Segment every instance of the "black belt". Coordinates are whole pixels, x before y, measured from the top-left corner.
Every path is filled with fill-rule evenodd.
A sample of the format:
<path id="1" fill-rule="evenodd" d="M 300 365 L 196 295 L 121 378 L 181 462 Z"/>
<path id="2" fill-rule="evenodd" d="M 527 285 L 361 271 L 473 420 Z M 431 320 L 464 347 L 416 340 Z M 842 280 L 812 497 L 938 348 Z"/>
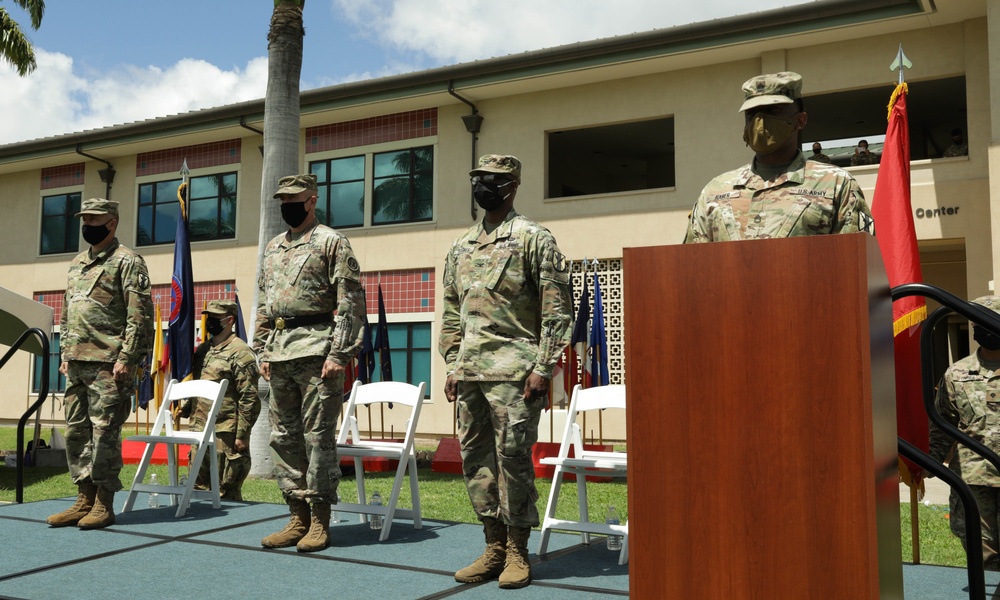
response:
<path id="1" fill-rule="evenodd" d="M 278 330 L 288 329 L 310 325 L 325 324 L 332 323 L 332 313 L 321 313 L 323 314 L 292 316 L 276 317 L 270 320 L 271 327 Z"/>

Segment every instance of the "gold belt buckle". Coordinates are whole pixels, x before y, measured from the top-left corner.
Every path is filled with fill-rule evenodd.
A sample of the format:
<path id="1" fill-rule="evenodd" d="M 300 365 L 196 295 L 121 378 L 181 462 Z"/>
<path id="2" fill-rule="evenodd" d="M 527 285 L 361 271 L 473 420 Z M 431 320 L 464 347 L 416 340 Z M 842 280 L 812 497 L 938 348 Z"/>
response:
<path id="1" fill-rule="evenodd" d="M 283 317 L 277 317 L 275 320 L 275 325 L 278 330 L 283 330 L 285 327 L 285 321 Z"/>

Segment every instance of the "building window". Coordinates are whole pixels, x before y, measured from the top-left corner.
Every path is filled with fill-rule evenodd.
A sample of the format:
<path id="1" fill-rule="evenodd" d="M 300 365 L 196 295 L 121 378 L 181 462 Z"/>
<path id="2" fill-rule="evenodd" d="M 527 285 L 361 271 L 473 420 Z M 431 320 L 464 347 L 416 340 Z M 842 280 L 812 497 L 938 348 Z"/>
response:
<path id="1" fill-rule="evenodd" d="M 387 323 L 391 350 L 392 372 L 394 380 L 417 385 L 421 382 L 425 382 L 425 399 L 430 397 L 429 387 L 431 380 L 431 322 L 417 322 L 415 323 Z M 373 381 L 380 381 L 380 371 L 376 363 Z"/>
<path id="2" fill-rule="evenodd" d="M 310 172 L 316 175 L 318 188 L 317 219 L 330 227 L 342 228 L 359 227 L 364 225 L 365 186 L 365 155 L 317 161 L 310 163 Z"/>
<path id="3" fill-rule="evenodd" d="M 323 223 L 332 227 L 343 228 L 427 221 L 433 219 L 433 174 L 434 146 L 413 148 L 361 155 L 316 160 L 309 163 L 310 172 L 316 175 L 318 188 L 317 218 Z"/>
<path id="4" fill-rule="evenodd" d="M 237 173 L 231 172 L 194 177 L 190 178 L 190 240 L 197 241 L 235 237 L 237 189 Z M 139 184 L 138 246 L 174 243 L 178 211 L 177 191 L 181 183 L 181 179 Z"/>
<path id="5" fill-rule="evenodd" d="M 674 119 L 671 117 L 644 121 L 560 131 L 548 132 L 548 198 L 556 198 L 672 187 L 675 183 Z"/>
<path id="6" fill-rule="evenodd" d="M 44 255 L 71 252 L 79 251 L 80 223 L 80 218 L 73 216 L 80 211 L 81 201 L 81 192 L 77 192 L 42 197 L 42 219 L 40 253 Z"/>
<path id="7" fill-rule="evenodd" d="M 53 333 L 50 345 L 49 354 L 49 366 L 48 377 L 49 393 L 61 393 L 65 392 L 66 386 L 66 377 L 58 371 L 61 361 L 60 352 L 59 333 Z M 40 392 L 41 380 L 43 373 L 41 356 L 35 356 L 32 383 L 32 393 L 38 394 Z"/>
<path id="8" fill-rule="evenodd" d="M 374 154 L 373 200 L 372 221 L 373 225 L 431 220 L 433 216 L 433 148 L 428 146 L 399 151 L 379 153 Z"/>

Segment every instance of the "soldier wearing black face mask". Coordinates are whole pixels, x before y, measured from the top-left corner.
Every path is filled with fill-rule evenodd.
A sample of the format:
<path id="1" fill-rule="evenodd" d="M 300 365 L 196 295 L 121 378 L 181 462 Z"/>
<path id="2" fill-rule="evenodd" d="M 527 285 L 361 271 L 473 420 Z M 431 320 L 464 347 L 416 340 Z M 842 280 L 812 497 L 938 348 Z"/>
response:
<path id="1" fill-rule="evenodd" d="M 486 212 L 485 218 L 457 238 L 448 254 L 443 277 L 444 303 L 439 349 L 447 364 L 446 400 L 458 403 L 458 426 L 464 467 L 468 491 L 475 512 L 484 525 L 486 551 L 469 566 L 454 573 L 457 582 L 475 583 L 498 578 L 500 588 L 519 588 L 530 584 L 531 574 L 527 545 L 531 529 L 539 524 L 531 447 L 537 439 L 539 418 L 556 362 L 569 339 L 571 318 L 571 293 L 569 287 L 569 265 L 549 230 L 514 211 L 513 204 L 521 178 L 521 163 L 514 155 L 483 155 L 471 173 L 474 198 Z"/>
<path id="2" fill-rule="evenodd" d="M 938 387 L 934 407 L 944 419 L 971 437 L 995 451 L 1000 452 L 1000 337 L 981 326 L 974 325 L 974 339 L 980 345 L 977 351 L 953 364 L 946 370 Z M 938 461 L 944 462 L 969 485 L 977 501 L 981 515 L 982 531 L 981 549 L 985 568 L 989 570 L 1000 570 L 1000 473 L 987 461 L 961 444 L 955 444 L 952 439 L 931 423 L 930 430 L 930 455 Z M 951 513 L 949 521 L 953 533 L 960 539 L 967 550 L 974 551 L 978 544 L 965 539 L 965 509 L 953 490 L 950 499 Z M 973 302 L 1000 314 L 1000 296 L 982 296 Z"/>
<path id="3" fill-rule="evenodd" d="M 260 360 L 260 374 L 270 382 L 269 413 L 274 426 L 270 443 L 277 482 L 292 515 L 286 528 L 261 540 L 263 546 L 273 548 L 296 546 L 301 553 L 322 550 L 329 544 L 328 525 L 341 473 L 336 448 L 336 425 L 341 408 L 346 364 L 360 351 L 362 326 L 365 319 L 365 294 L 360 282 L 360 267 L 347 238 L 316 219 L 317 179 L 312 173 L 281 177 L 274 197 L 281 201 L 281 213 L 290 228 L 270 241 L 265 250 L 258 286 L 259 298 L 253 347 Z"/>

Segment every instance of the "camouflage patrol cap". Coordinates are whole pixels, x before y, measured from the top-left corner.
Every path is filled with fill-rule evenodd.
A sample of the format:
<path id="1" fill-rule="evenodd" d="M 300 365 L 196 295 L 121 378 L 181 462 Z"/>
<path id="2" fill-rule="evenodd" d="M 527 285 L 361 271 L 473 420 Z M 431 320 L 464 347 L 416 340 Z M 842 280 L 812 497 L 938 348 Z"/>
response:
<path id="1" fill-rule="evenodd" d="M 990 295 L 986 295 L 973 300 L 973 303 L 978 304 L 995 312 L 1000 314 L 1000 296 Z"/>
<path id="2" fill-rule="evenodd" d="M 207 314 L 210 316 L 218 318 L 223 318 L 237 315 L 237 306 L 235 302 L 230 300 L 212 300 L 208 302 L 206 309 L 202 311 L 202 314 Z"/>
<path id="3" fill-rule="evenodd" d="M 75 214 L 76 218 L 82 215 L 99 215 L 108 214 L 115 218 L 119 217 L 118 206 L 119 202 L 100 198 L 91 198 L 82 202 L 81 211 Z"/>
<path id="4" fill-rule="evenodd" d="M 760 75 L 747 80 L 743 85 L 744 99 L 740 112 L 759 106 L 792 103 L 801 96 L 802 79 L 800 75 L 793 72 L 786 71 L 777 73 Z"/>
<path id="5" fill-rule="evenodd" d="M 521 176 L 521 162 L 515 156 L 507 155 L 488 154 L 480 157 L 478 163 L 478 167 L 469 172 L 471 176 L 481 173 L 510 174 L 516 181 L 520 182 Z"/>
<path id="6" fill-rule="evenodd" d="M 317 191 L 317 177 L 313 174 L 301 174 L 282 177 L 278 183 L 278 188 L 273 197 L 279 198 L 285 195 L 292 195 L 300 193 L 307 190 Z"/>

